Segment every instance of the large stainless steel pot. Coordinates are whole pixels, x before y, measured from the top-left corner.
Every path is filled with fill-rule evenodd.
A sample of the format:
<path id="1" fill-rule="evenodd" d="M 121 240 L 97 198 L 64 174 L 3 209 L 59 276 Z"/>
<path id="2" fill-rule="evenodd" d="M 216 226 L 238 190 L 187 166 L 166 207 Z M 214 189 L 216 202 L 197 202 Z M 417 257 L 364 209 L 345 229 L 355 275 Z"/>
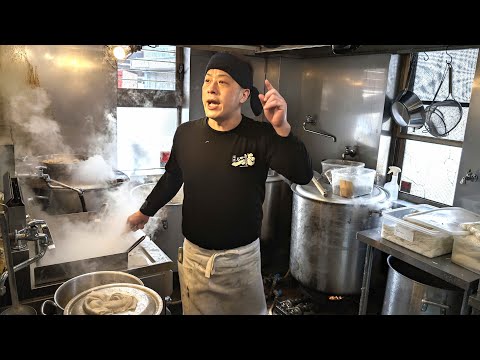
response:
<path id="1" fill-rule="evenodd" d="M 43 166 L 47 169 L 43 170 L 52 178 L 61 181 L 68 181 L 71 177 L 72 172 L 75 171 L 80 163 L 88 159 L 88 157 L 83 155 L 77 154 L 50 154 L 46 155 L 37 156 L 31 161 L 38 161 L 39 166 Z"/>
<path id="2" fill-rule="evenodd" d="M 98 211 L 107 200 L 110 192 L 114 191 L 121 185 L 129 180 L 128 176 L 119 170 L 113 169 L 113 178 L 102 181 L 94 181 L 90 183 L 79 183 L 72 178 L 73 171 L 90 171 L 94 173 L 96 169 L 94 164 L 92 169 L 88 169 L 84 166 L 78 167 L 81 162 L 88 159 L 87 156 L 76 154 L 51 154 L 46 155 L 36 156 L 19 159 L 16 165 L 16 169 L 23 184 L 27 185 L 27 192 L 32 192 L 29 197 L 33 203 L 30 205 L 41 205 L 42 209 L 51 214 L 67 214 L 80 212 L 84 211 L 79 194 L 75 191 L 61 186 L 54 182 L 50 183 L 54 188 L 48 187 L 46 182 L 33 174 L 37 173 L 36 166 L 42 166 L 46 168 L 43 172 L 48 175 L 53 180 L 58 181 L 69 186 L 83 191 L 83 198 L 88 211 Z"/>
<path id="3" fill-rule="evenodd" d="M 45 205 L 46 211 L 50 214 L 55 215 L 77 213 L 83 211 L 81 202 L 78 194 L 74 191 L 67 189 L 45 189 L 45 195 L 48 199 Z M 88 211 L 99 211 L 104 204 L 108 202 L 114 192 L 117 191 L 122 182 L 117 183 L 86 185 L 78 184 L 77 187 L 83 190 L 83 195 L 87 210 Z"/>
<path id="4" fill-rule="evenodd" d="M 390 255 L 387 259 L 388 266 L 389 266 L 387 283 L 382 310 L 382 315 L 460 315 L 463 296 L 463 291 L 451 284 L 443 280 L 402 261 Z"/>
<path id="5" fill-rule="evenodd" d="M 46 300 L 41 306 L 41 313 L 45 315 L 53 313 L 47 310 L 47 306 L 54 308 L 57 314 L 63 314 L 65 307 L 74 297 L 83 292 L 94 287 L 114 283 L 126 283 L 144 285 L 142 281 L 137 277 L 127 273 L 118 271 L 98 271 L 80 275 L 73 278 L 62 284 L 56 291 L 54 295 L 54 301 Z"/>
<path id="6" fill-rule="evenodd" d="M 376 227 L 380 225 L 381 210 L 387 205 L 388 193 L 380 187 L 375 185 L 372 194 L 353 199 L 347 199 L 339 196 L 333 195 L 329 184 L 322 183 L 329 193 L 329 197 L 323 197 L 312 182 L 306 185 L 292 184 L 293 197 L 292 216 L 292 234 L 290 254 L 290 268 L 292 276 L 306 287 L 324 293 L 340 295 L 360 294 L 366 245 L 356 239 L 356 232 L 363 230 Z"/>
<path id="7" fill-rule="evenodd" d="M 142 285 L 126 283 L 112 283 L 104 285 L 97 286 L 82 292 L 70 300 L 66 306 L 64 312 L 65 315 L 98 315 L 107 314 L 130 315 L 161 315 L 164 308 L 163 301 L 159 294 L 153 290 Z M 115 312 L 116 305 L 113 300 L 113 308 L 105 308 L 105 303 L 103 303 L 103 308 L 101 312 L 96 309 L 88 307 L 87 297 L 94 292 L 101 298 L 108 298 L 119 294 L 123 294 L 131 296 L 136 299 L 134 309 L 121 311 L 118 307 Z M 93 302 L 99 301 L 96 298 Z"/>
<path id="8" fill-rule="evenodd" d="M 152 240 L 156 245 L 160 247 L 173 262 L 173 269 L 176 273 L 178 270 L 177 258 L 178 260 L 178 248 L 183 245 L 184 236 L 182 232 L 182 219 L 183 197 L 183 188 L 181 188 L 171 201 L 170 201 L 159 211 L 151 218 L 149 223 L 154 227 L 154 231 L 150 232 Z M 150 193 L 157 183 L 147 183 L 134 187 L 130 193 L 135 202 L 139 199 L 144 200 Z"/>
<path id="9" fill-rule="evenodd" d="M 262 264 L 266 265 L 271 262 L 274 254 L 283 255 L 280 253 L 286 253 L 286 266 L 288 269 L 288 255 L 290 239 L 291 223 L 291 216 L 292 192 L 285 178 L 270 169 L 265 185 L 265 198 L 262 206 L 263 214 L 260 239 L 261 243 Z"/>

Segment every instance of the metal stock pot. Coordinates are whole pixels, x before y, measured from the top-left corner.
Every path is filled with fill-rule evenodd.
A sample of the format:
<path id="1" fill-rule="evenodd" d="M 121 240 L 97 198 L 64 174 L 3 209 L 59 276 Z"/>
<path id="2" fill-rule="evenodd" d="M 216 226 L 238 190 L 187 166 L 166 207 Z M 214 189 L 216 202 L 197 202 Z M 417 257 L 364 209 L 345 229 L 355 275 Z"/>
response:
<path id="1" fill-rule="evenodd" d="M 53 310 L 52 312 L 46 310 L 47 307 L 55 307 L 55 314 L 63 314 L 68 302 L 81 293 L 92 288 L 103 285 L 115 283 L 127 283 L 140 285 L 144 285 L 142 281 L 137 277 L 127 273 L 118 271 L 98 271 L 80 275 L 69 280 L 62 284 L 56 291 L 54 297 L 54 301 L 48 300 L 44 301 L 41 306 L 41 313 L 44 315 L 53 314 Z"/>
<path id="2" fill-rule="evenodd" d="M 91 288 L 77 295 L 69 301 L 64 310 L 64 315 L 96 315 L 107 314 L 130 315 L 160 315 L 164 307 L 162 299 L 158 293 L 151 289 L 142 285 L 125 283 L 113 283 Z M 124 307 L 115 304 L 119 300 L 117 299 L 100 303 L 101 312 L 98 308 L 89 308 L 90 304 L 95 302 L 102 298 L 112 298 L 120 294 L 135 298 L 136 300 L 135 305 L 127 310 L 128 305 Z M 105 308 L 105 304 L 109 302 L 112 307 Z M 88 296 L 93 296 L 93 301 L 89 301 Z"/>
<path id="3" fill-rule="evenodd" d="M 366 249 L 366 245 L 356 239 L 356 232 L 363 230 L 378 227 L 381 222 L 381 212 L 387 205 L 388 193 L 376 184 L 371 194 L 351 199 L 333 195 L 329 184 L 322 183 L 330 195 L 324 198 L 312 182 L 305 185 L 292 184 L 293 193 L 291 243 L 290 256 L 290 270 L 293 277 L 305 287 L 325 294 L 346 295 L 360 294 L 361 289 L 363 268 Z M 316 171 L 315 177 L 320 177 Z"/>

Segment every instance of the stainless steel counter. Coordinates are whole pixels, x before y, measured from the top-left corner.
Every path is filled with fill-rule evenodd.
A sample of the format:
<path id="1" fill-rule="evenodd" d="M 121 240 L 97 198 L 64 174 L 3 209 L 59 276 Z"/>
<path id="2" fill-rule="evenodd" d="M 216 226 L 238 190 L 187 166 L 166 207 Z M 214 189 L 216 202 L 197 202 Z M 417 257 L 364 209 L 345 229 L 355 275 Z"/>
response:
<path id="1" fill-rule="evenodd" d="M 468 315 L 471 311 L 471 307 L 469 303 L 469 298 L 479 285 L 480 275 L 464 268 L 451 262 L 451 254 L 447 254 L 433 258 L 426 257 L 389 241 L 381 237 L 381 228 L 371 229 L 357 232 L 357 240 L 367 244 L 367 248 L 365 260 L 360 302 L 359 315 L 365 315 L 366 313 L 368 298 L 368 290 L 370 286 L 370 280 L 373 255 L 373 247 L 381 251 L 391 255 L 407 263 L 431 274 L 464 290 L 464 294 L 461 311 L 461 315 Z"/>
<path id="2" fill-rule="evenodd" d="M 173 265 L 172 260 L 148 237 L 128 254 L 128 264 L 126 268 L 117 270 L 126 272 L 138 277 L 143 281 L 144 285 L 154 290 L 163 298 L 172 294 L 173 290 Z M 21 299 L 21 303 L 29 305 L 35 308 L 40 315 L 40 305 L 47 299 L 53 300 L 53 296 L 58 288 L 66 279 L 54 283 L 46 284 L 39 286 L 34 286 L 35 278 L 34 265 L 30 265 L 30 269 L 25 269 L 18 272 L 21 273 L 29 274 L 32 279 L 17 277 L 17 284 L 24 295 Z M 99 271 L 93 268 L 84 272 Z M 10 303 L 4 304 L 6 308 Z M 0 306 L 0 312 L 4 307 Z"/>
<path id="3" fill-rule="evenodd" d="M 21 301 L 31 301 L 37 298 L 48 298 L 52 296 L 60 285 L 65 281 L 73 277 L 89 272 L 107 270 L 123 271 L 139 277 L 143 281 L 145 285 L 156 291 L 163 297 L 171 295 L 173 288 L 173 261 L 148 237 L 129 253 L 124 255 L 129 258 L 122 267 L 110 268 L 111 263 L 92 262 L 89 268 L 85 267 L 78 273 L 70 272 L 67 278 L 58 278 L 62 264 L 57 264 L 58 269 L 53 265 L 48 269 L 52 274 L 44 273 L 40 282 L 38 278 L 39 273 L 34 270 L 38 264 L 32 264 L 29 268 L 20 271 L 17 273 L 24 276 L 17 276 L 17 285 L 22 294 Z M 47 282 L 49 275 L 53 281 Z"/>

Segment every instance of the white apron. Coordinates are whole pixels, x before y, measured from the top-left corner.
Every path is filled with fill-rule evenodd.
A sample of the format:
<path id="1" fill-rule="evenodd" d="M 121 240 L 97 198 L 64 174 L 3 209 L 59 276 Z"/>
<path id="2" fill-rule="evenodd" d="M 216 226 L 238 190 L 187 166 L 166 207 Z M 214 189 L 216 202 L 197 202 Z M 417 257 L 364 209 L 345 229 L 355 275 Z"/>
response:
<path id="1" fill-rule="evenodd" d="M 183 255 L 179 254 L 178 268 L 183 311 L 183 315 L 267 315 L 267 308 L 261 272 L 260 243 L 259 238 L 248 245 L 225 251 L 208 250 L 201 248 L 185 239 L 183 245 L 179 250 L 183 251 Z"/>

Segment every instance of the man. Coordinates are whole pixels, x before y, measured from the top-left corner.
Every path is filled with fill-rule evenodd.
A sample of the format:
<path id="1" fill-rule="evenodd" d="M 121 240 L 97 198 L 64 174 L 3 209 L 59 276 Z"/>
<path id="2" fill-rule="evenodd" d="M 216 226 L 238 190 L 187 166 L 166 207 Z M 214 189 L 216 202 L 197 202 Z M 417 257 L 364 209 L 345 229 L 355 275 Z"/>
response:
<path id="1" fill-rule="evenodd" d="M 180 125 L 175 133 L 170 157 L 163 175 L 138 211 L 130 216 L 127 221 L 132 230 L 142 229 L 149 219 L 174 196 L 184 182 L 184 194 L 182 228 L 185 238 L 183 246 L 183 257 L 178 263 L 183 314 L 267 314 L 260 262 L 260 243 L 259 238 L 262 219 L 262 205 L 265 195 L 265 183 L 270 167 L 297 184 L 306 184 L 313 178 L 311 160 L 303 143 L 291 133 L 291 127 L 287 120 L 287 103 L 269 81 L 265 79 L 266 93 L 261 95 L 253 85 L 253 71 L 250 64 L 233 55 L 225 53 L 215 53 L 208 63 L 202 89 L 202 100 L 206 117 Z M 255 121 L 241 114 L 241 107 L 249 97 L 253 113 L 258 116 L 263 111 L 269 123 Z"/>

